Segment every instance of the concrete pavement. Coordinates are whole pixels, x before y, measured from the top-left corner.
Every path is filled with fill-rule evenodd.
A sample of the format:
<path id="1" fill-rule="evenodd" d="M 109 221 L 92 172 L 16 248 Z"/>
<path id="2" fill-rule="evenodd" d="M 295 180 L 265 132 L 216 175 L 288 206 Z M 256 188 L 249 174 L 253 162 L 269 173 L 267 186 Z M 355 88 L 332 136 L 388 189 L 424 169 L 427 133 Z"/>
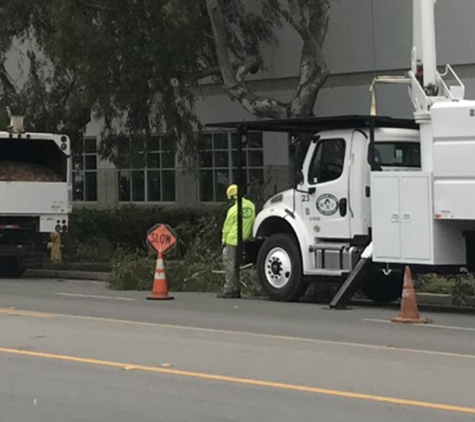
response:
<path id="1" fill-rule="evenodd" d="M 167 421 L 275 421 L 328 419 L 332 421 L 473 420 L 475 413 L 475 319 L 471 316 L 433 314 L 433 326 L 419 327 L 387 324 L 395 310 L 362 308 L 338 312 L 313 304 L 282 304 L 256 300 L 218 300 L 209 294 L 177 294 L 174 302 L 147 302 L 144 293 L 107 291 L 101 283 L 73 281 L 31 280 L 10 281 L 0 280 L 0 367 L 4 376 L 0 378 L 0 420 L 19 422 L 34 420 L 49 422 L 78 421 L 156 420 Z"/>

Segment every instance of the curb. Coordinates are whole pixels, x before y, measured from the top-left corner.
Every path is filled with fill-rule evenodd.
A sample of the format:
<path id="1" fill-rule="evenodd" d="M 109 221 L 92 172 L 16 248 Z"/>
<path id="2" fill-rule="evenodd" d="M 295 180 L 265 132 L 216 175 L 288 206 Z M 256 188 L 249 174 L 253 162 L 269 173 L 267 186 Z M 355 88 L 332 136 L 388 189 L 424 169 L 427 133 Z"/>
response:
<path id="1" fill-rule="evenodd" d="M 452 296 L 444 294 L 420 293 L 416 293 L 419 310 L 426 312 L 439 312 L 467 314 L 475 314 L 475 298 L 467 298 L 467 306 L 456 306 L 452 304 Z M 109 273 L 88 271 L 57 270 L 39 269 L 29 269 L 26 273 L 25 277 L 38 278 L 51 278 L 64 279 L 101 281 L 105 282 L 109 280 Z M 397 303 L 383 305 L 379 305 L 364 299 L 355 299 L 350 302 L 348 309 L 351 309 L 351 306 L 357 306 L 390 309 L 398 310 L 401 306 Z"/>
<path id="2" fill-rule="evenodd" d="M 467 306 L 458 306 L 453 304 L 451 295 L 445 294 L 421 293 L 416 293 L 417 301 L 419 310 L 423 312 L 457 313 L 462 314 L 475 314 L 475 298 L 467 298 Z M 397 312 L 400 308 L 400 303 L 382 304 L 375 304 L 369 300 L 361 299 L 355 299 L 350 302 L 349 306 L 353 306 L 372 307 L 384 309 L 393 309 Z"/>
<path id="3" fill-rule="evenodd" d="M 25 275 L 26 277 L 39 278 L 51 278 L 68 279 L 85 280 L 104 281 L 108 281 L 109 277 L 109 273 L 86 271 L 77 271 L 59 270 L 37 269 L 28 269 Z"/>
<path id="4" fill-rule="evenodd" d="M 452 306 L 457 306 L 453 304 L 453 300 L 451 296 L 447 294 L 420 293 L 416 293 L 417 299 L 429 304 L 437 305 Z M 475 307 L 475 297 L 466 297 L 466 307 Z"/>

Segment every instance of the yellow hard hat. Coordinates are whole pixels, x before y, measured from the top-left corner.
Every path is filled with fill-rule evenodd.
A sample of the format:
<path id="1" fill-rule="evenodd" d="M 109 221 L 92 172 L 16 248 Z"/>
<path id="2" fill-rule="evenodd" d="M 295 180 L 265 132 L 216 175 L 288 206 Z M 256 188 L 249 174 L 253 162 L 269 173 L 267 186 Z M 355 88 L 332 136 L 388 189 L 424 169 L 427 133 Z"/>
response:
<path id="1" fill-rule="evenodd" d="M 236 184 L 232 184 L 227 188 L 226 193 L 227 198 L 229 201 L 229 199 L 237 197 L 238 193 L 238 187 Z"/>

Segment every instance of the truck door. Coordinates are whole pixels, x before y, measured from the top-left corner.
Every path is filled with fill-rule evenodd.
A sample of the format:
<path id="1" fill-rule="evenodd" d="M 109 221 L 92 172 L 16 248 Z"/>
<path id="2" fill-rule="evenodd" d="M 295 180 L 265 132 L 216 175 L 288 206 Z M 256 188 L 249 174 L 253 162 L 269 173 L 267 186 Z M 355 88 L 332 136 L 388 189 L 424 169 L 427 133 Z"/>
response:
<path id="1" fill-rule="evenodd" d="M 309 193 L 301 193 L 302 215 L 310 230 L 312 230 L 315 237 L 331 239 L 350 239 L 349 181 L 349 172 L 351 152 L 351 133 L 346 137 L 322 137 L 315 142 L 314 149 L 310 148 L 303 167 L 304 189 Z"/>

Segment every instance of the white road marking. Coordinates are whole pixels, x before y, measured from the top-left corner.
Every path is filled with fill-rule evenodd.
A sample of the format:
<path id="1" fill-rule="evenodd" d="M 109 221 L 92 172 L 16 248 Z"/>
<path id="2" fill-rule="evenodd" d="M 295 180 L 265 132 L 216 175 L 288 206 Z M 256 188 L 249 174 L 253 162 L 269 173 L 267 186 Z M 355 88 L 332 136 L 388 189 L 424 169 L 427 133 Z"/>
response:
<path id="1" fill-rule="evenodd" d="M 475 360 L 475 354 L 467 354 L 429 350 L 405 348 L 385 345 L 346 342 L 313 338 L 298 337 L 232 330 L 216 329 L 200 327 L 186 326 L 140 321 L 127 320 L 80 315 L 64 314 L 50 314 L 38 312 L 22 311 L 11 308 L 0 308 L 0 315 L 18 315 L 28 317 L 53 317 L 102 322 L 127 325 L 149 327 L 157 327 L 167 329 L 171 329 L 230 335 L 234 337 L 239 336 L 244 336 L 257 338 L 288 341 L 309 343 L 343 347 L 358 348 L 385 351 L 393 353 L 408 353 L 453 358 L 459 358 Z M 388 321 L 376 320 L 372 320 L 379 322 L 389 323 Z"/>
<path id="2" fill-rule="evenodd" d="M 134 301 L 134 299 L 133 298 L 121 297 L 108 296 L 92 295 L 83 294 L 63 293 L 57 292 L 53 294 L 60 296 L 73 297 L 89 298 L 98 299 L 109 300 L 130 301 Z"/>
<path id="3" fill-rule="evenodd" d="M 414 326 L 428 328 L 448 329 L 449 330 L 470 331 L 471 331 L 475 332 L 475 328 L 465 327 L 453 326 L 439 325 L 430 323 L 428 324 L 414 324 Z M 394 324 L 393 322 L 385 320 L 371 319 L 363 319 L 363 321 L 368 322 L 380 323 L 389 324 Z"/>

